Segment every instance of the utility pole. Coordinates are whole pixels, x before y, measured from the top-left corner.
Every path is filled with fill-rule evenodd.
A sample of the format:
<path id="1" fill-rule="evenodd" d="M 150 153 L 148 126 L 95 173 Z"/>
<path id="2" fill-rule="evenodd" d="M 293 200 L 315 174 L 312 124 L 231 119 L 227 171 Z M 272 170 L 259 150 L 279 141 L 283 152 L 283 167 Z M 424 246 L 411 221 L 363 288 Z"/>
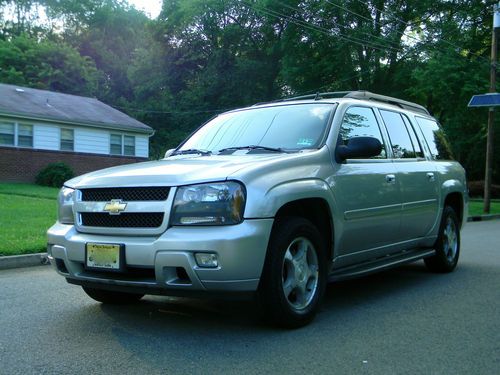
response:
<path id="1" fill-rule="evenodd" d="M 491 190 L 491 184 L 494 149 L 493 151 L 494 128 L 494 107 L 490 107 L 488 114 L 487 142 L 486 153 L 485 179 L 484 192 L 484 205 L 483 210 L 485 214 L 490 214 Z M 491 54 L 490 79 L 490 84 L 489 93 L 496 93 L 497 53 L 497 31 L 500 26 L 500 1 L 498 4 L 494 4 L 494 11 L 492 35 Z"/>

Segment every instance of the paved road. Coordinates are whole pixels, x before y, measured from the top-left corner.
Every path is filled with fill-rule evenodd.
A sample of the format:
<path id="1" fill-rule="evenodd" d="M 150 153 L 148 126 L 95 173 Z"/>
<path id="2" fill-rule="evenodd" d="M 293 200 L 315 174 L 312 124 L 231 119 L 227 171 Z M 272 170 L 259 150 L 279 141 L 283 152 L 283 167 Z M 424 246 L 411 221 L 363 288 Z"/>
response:
<path id="1" fill-rule="evenodd" d="M 468 223 L 463 233 L 463 247 L 459 267 L 453 274 L 437 275 L 428 273 L 421 262 L 357 280 L 333 284 L 328 287 L 322 310 L 311 325 L 294 331 L 276 329 L 262 324 L 252 303 L 201 301 L 148 296 L 140 305 L 128 308 L 103 306 L 88 299 L 79 288 L 68 284 L 48 267 L 0 271 L 0 374 L 104 373 L 177 374 L 205 373 L 345 374 L 500 374 L 500 221 Z"/>

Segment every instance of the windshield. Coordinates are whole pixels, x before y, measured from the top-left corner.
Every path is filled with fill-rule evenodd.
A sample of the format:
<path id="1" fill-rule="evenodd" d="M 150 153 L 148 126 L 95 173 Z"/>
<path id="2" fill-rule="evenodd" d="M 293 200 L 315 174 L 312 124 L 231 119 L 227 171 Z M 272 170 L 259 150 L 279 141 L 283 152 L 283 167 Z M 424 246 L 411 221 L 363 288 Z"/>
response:
<path id="1" fill-rule="evenodd" d="M 234 153 L 235 149 L 249 146 L 256 152 L 266 152 L 266 148 L 271 148 L 289 151 L 318 148 L 324 137 L 330 115 L 334 108 L 334 104 L 322 103 L 300 104 L 259 108 L 255 108 L 223 114 L 210 121 L 190 137 L 178 151 L 189 150 L 200 150 L 215 153 L 225 149 L 231 149 Z"/>

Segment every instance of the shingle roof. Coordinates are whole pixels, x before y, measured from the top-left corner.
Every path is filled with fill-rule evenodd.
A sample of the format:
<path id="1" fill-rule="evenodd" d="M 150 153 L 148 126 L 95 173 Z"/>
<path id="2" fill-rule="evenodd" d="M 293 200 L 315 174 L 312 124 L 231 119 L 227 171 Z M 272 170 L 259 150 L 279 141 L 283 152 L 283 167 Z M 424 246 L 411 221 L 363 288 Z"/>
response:
<path id="1" fill-rule="evenodd" d="M 120 129 L 137 132 L 148 133 L 154 133 L 152 128 L 121 112 L 93 98 L 64 94 L 50 91 L 5 84 L 0 84 L 0 113 L 15 116 L 31 117 L 33 118 L 60 121 L 68 123 L 74 123 L 83 124 L 105 128 Z"/>

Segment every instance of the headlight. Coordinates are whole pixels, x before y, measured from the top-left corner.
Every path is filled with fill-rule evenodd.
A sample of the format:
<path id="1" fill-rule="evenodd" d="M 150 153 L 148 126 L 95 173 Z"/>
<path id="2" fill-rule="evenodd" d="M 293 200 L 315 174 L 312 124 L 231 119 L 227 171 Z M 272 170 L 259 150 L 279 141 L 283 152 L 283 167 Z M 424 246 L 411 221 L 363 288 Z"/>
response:
<path id="1" fill-rule="evenodd" d="M 73 204 L 73 198 L 75 190 L 67 187 L 63 186 L 59 193 L 58 198 L 58 221 L 65 224 L 74 224 L 73 208 L 72 210 Z"/>
<path id="2" fill-rule="evenodd" d="M 172 211 L 172 225 L 228 225 L 242 223 L 246 197 L 245 187 L 241 184 L 234 181 L 227 181 L 229 182 L 204 184 L 181 187 L 177 190 Z"/>

